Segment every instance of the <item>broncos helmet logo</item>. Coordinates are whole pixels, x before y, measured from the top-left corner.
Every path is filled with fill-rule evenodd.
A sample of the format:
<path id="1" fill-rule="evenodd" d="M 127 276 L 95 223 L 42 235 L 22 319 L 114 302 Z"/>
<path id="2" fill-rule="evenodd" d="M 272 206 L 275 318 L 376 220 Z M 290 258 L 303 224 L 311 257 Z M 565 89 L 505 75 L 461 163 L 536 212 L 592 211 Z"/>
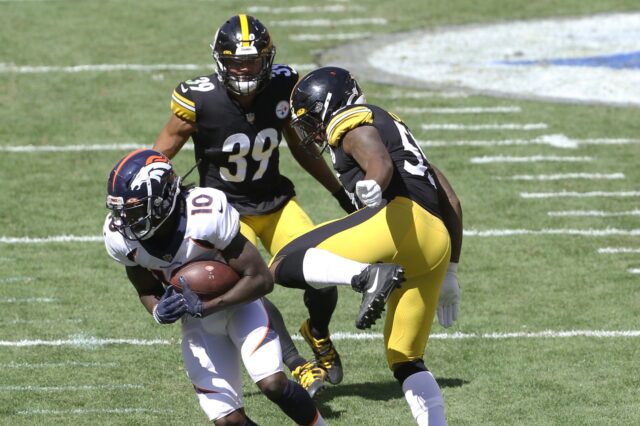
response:
<path id="1" fill-rule="evenodd" d="M 141 168 L 136 176 L 132 180 L 129 187 L 133 190 L 138 190 L 144 185 L 150 185 L 152 179 L 160 183 L 167 172 L 172 169 L 171 165 L 165 161 L 155 161 L 149 164 L 148 164 Z"/>

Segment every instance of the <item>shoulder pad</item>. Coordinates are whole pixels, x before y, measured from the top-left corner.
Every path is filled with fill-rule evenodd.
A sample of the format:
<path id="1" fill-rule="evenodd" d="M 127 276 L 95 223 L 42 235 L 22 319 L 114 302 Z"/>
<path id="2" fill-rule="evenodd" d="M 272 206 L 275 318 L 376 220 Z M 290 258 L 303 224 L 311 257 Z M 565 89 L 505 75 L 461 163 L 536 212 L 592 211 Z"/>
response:
<path id="1" fill-rule="evenodd" d="M 333 147 L 337 147 L 346 133 L 355 128 L 364 125 L 369 125 L 373 124 L 373 112 L 367 105 L 352 105 L 339 110 L 331 119 L 328 124 L 326 131 L 328 144 Z"/>
<path id="2" fill-rule="evenodd" d="M 110 214 L 108 214 L 103 225 L 103 235 L 106 249 L 109 256 L 118 262 L 126 266 L 133 266 L 137 264 L 131 260 L 128 255 L 132 252 L 132 248 L 128 246 L 123 236 L 119 232 L 115 231 L 110 228 L 111 218 Z"/>
<path id="3" fill-rule="evenodd" d="M 239 214 L 232 206 L 228 204 L 225 194 L 217 189 L 197 187 L 188 192 L 186 199 L 187 209 L 187 234 L 184 236 L 194 239 L 207 241 L 213 244 L 217 249 L 224 249 L 238 233 L 240 227 Z"/>

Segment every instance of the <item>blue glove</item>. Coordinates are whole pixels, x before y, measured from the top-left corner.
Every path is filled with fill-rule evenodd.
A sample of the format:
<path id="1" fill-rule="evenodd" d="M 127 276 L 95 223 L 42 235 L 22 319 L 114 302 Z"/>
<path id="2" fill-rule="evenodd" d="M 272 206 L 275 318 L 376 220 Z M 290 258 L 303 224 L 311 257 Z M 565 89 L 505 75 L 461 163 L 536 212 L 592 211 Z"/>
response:
<path id="1" fill-rule="evenodd" d="M 152 312 L 153 318 L 160 324 L 168 324 L 173 323 L 182 317 L 187 310 L 187 306 L 183 295 L 176 292 L 173 286 L 168 285 L 158 304 L 155 305 Z"/>
<path id="2" fill-rule="evenodd" d="M 203 314 L 203 304 L 201 300 L 196 293 L 194 293 L 183 276 L 180 276 L 179 279 L 180 284 L 182 287 L 182 294 L 184 297 L 186 308 L 186 312 L 196 318 L 201 318 Z"/>

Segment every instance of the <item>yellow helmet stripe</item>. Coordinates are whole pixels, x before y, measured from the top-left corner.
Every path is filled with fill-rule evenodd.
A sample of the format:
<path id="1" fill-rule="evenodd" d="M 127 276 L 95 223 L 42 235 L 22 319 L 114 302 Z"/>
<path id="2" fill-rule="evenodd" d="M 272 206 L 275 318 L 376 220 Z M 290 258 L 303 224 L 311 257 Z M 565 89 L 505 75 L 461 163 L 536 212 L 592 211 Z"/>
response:
<path id="1" fill-rule="evenodd" d="M 239 16 L 242 35 L 242 46 L 244 47 L 248 47 L 250 46 L 249 37 L 249 25 L 248 21 L 247 16 L 246 14 L 240 14 Z"/>

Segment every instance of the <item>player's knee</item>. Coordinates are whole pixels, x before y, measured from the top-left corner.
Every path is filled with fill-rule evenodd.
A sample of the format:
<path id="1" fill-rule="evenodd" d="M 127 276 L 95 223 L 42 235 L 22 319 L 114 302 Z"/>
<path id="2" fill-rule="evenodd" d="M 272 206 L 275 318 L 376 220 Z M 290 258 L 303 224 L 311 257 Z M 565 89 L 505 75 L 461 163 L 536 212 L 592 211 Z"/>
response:
<path id="1" fill-rule="evenodd" d="M 400 384 L 402 386 L 405 380 L 410 376 L 417 373 L 422 372 L 428 371 L 422 359 L 419 359 L 411 361 L 405 362 L 394 365 L 393 370 L 393 374 L 396 379 Z"/>
<path id="2" fill-rule="evenodd" d="M 309 287 L 306 281 L 303 270 L 303 262 L 306 251 L 306 249 L 302 249 L 290 253 L 274 262 L 271 267 L 272 274 L 275 282 L 285 287 L 294 288 L 305 289 Z"/>
<path id="3" fill-rule="evenodd" d="M 267 377 L 259 381 L 257 384 L 260 390 L 269 400 L 274 401 L 278 401 L 281 397 L 287 385 L 288 381 L 287 377 L 284 373 L 280 372 Z"/>

